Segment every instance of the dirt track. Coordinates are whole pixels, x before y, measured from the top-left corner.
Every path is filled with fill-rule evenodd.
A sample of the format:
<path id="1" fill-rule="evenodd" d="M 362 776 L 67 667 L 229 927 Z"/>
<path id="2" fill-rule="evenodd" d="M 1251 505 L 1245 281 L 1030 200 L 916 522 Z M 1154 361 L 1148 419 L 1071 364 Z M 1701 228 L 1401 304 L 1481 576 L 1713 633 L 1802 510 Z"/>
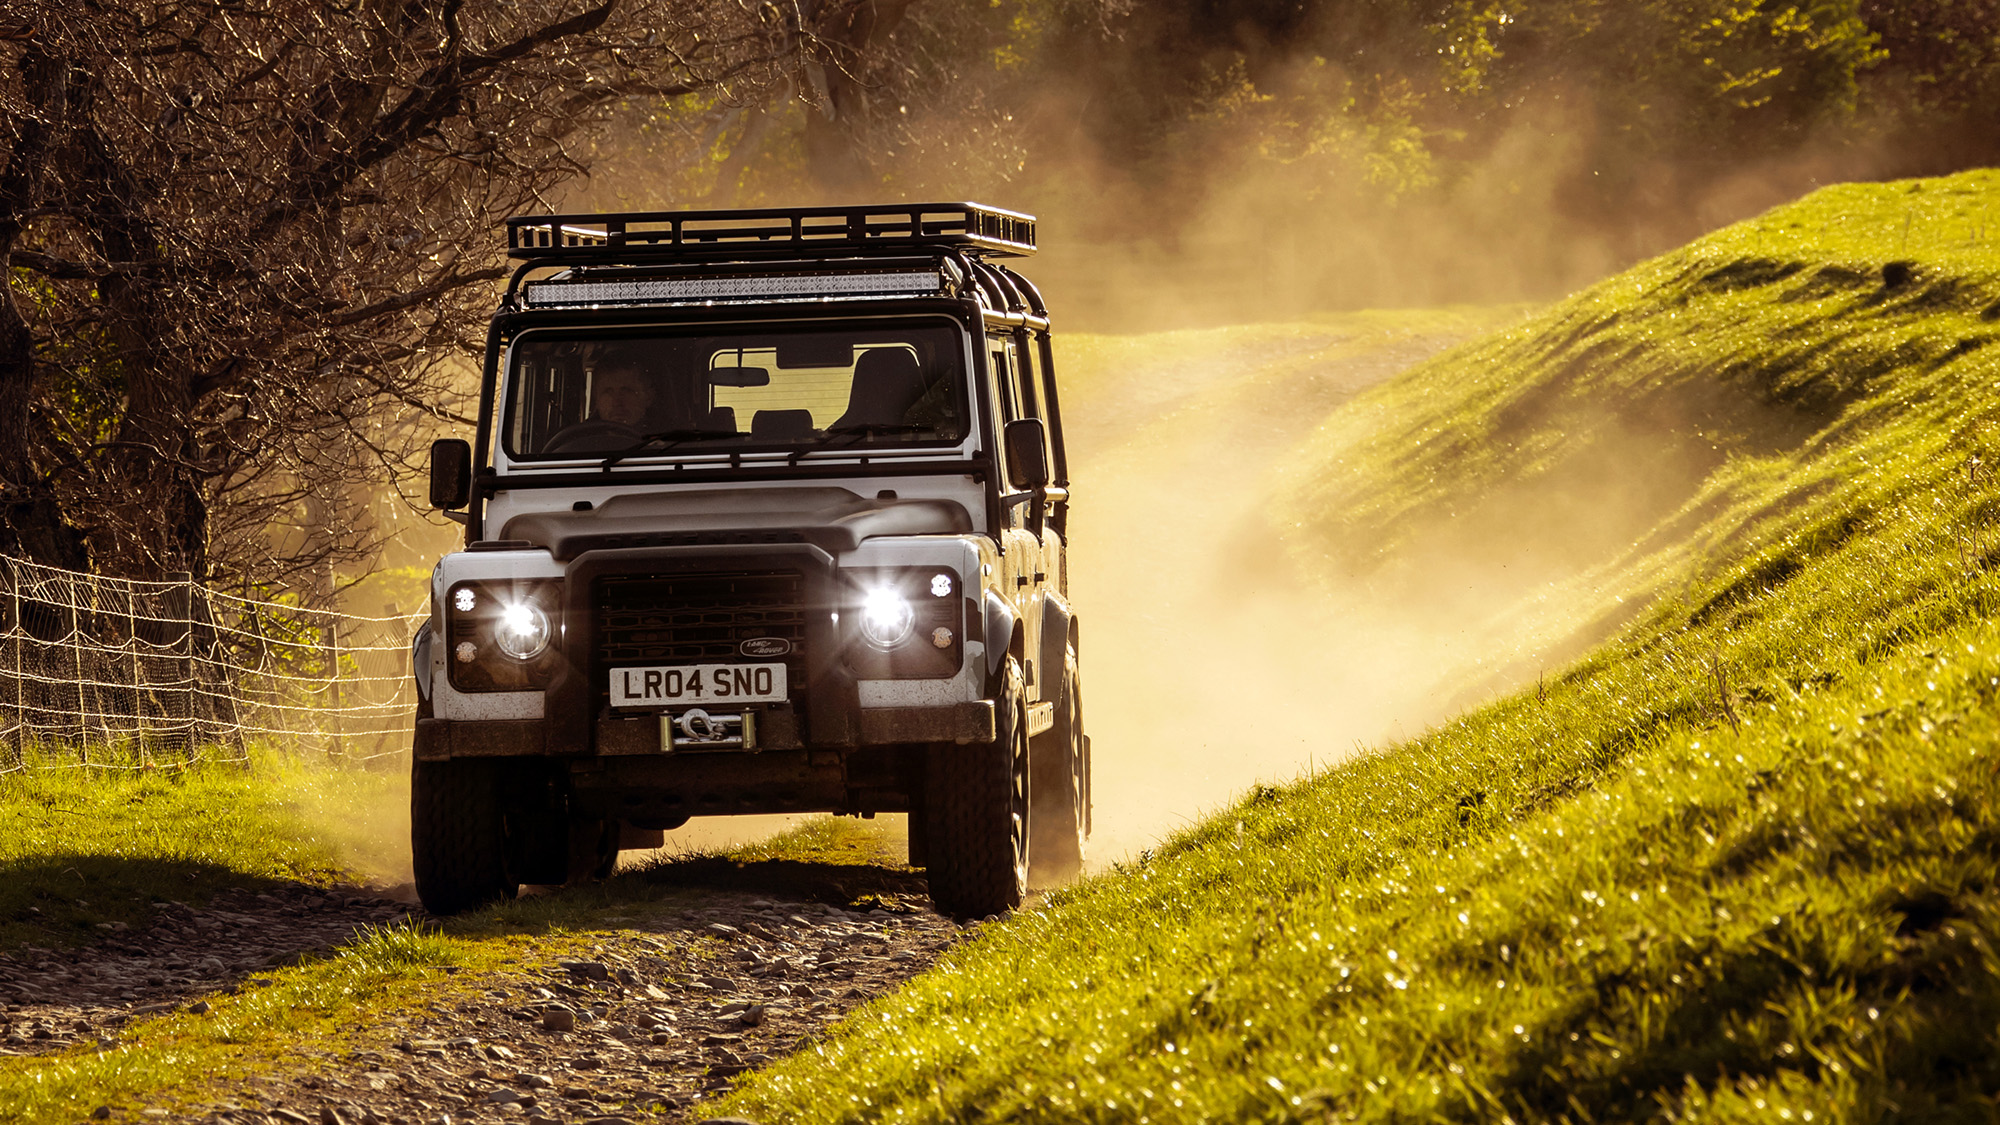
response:
<path id="1" fill-rule="evenodd" d="M 241 1084 L 222 1084 L 188 1106 L 116 1105 L 105 1115 L 117 1121 L 177 1119 L 279 1125 L 423 1122 L 680 1120 L 695 1103 L 726 1088 L 732 1077 L 784 1054 L 855 1006 L 923 970 L 969 930 L 931 913 L 918 876 L 889 869 L 789 863 L 732 865 L 709 861 L 671 872 L 667 880 L 691 885 L 603 920 L 607 928 L 553 941 L 526 940 L 523 960 L 503 970 L 454 973 L 422 1001 L 357 1012 L 344 1053 L 301 1057 L 297 1066 Z M 66 953 L 38 950 L 0 960 L 0 1052 L 39 1055 L 73 1047 L 109 1049 L 128 1039 L 134 1018 L 173 1009 L 205 1015 L 207 997 L 266 986 L 265 971 L 343 942 L 362 927 L 422 917 L 421 910 L 360 889 L 292 886 L 282 894 L 224 894 L 204 910 L 169 904 L 153 926 Z M 655 899 L 646 876 L 626 877 L 636 899 Z M 850 910 L 858 889 L 865 907 Z"/>
<path id="2" fill-rule="evenodd" d="M 359 1035 L 351 1052 L 305 1074 L 278 1076 L 237 1091 L 226 1121 L 256 1121 L 258 1113 L 287 1108 L 324 1123 L 330 1109 L 347 1122 L 530 1119 L 604 1122 L 606 1118 L 681 1117 L 694 1103 L 725 1088 L 732 1077 L 785 1053 L 854 1006 L 927 967 L 957 937 L 957 927 L 929 913 L 865 916 L 817 903 L 773 901 L 746 894 L 716 894 L 687 907 L 635 920 L 617 931 L 592 935 L 586 951 L 501 972 L 466 974 L 425 1010 L 407 1012 Z"/>

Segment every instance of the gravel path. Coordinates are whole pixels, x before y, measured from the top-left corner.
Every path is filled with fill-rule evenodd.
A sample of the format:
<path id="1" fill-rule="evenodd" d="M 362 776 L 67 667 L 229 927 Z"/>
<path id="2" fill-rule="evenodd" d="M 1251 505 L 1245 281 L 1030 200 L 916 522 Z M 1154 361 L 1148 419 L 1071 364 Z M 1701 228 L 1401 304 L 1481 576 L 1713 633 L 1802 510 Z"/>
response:
<path id="1" fill-rule="evenodd" d="M 117 1105 L 96 1110 L 100 1118 L 141 1121 L 194 1120 L 246 1125 L 438 1125 L 472 1122 L 599 1123 L 681 1120 L 694 1104 L 726 1089 L 734 1077 L 789 1053 L 856 1006 L 923 970 L 971 929 L 933 914 L 918 894 L 891 900 L 896 909 L 850 909 L 763 893 L 702 890 L 632 910 L 643 917 L 607 920 L 619 927 L 565 940 L 566 958 L 454 974 L 421 1003 L 359 1014 L 341 1055 L 300 1056 L 295 1067 L 236 1086 L 219 1086 L 194 1106 Z M 171 903 L 145 932 L 115 933 L 88 949 L 0 956 L 0 1053 L 42 1054 L 79 1044 L 115 1045 L 125 1023 L 137 1016 L 174 1009 L 203 1012 L 202 995 L 260 986 L 258 973 L 344 941 L 360 927 L 397 921 L 422 912 L 374 891 L 296 886 L 275 894 L 224 894 L 202 911 Z"/>

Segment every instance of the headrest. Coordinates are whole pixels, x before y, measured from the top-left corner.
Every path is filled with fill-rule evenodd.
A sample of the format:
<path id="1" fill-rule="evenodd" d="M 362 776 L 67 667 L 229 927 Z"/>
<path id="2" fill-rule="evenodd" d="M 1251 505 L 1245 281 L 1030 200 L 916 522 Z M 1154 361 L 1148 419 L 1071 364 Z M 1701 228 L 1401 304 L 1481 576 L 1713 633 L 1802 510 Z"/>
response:
<path id="1" fill-rule="evenodd" d="M 811 437 L 814 429 L 811 411 L 804 409 L 785 410 L 759 410 L 753 413 L 751 421 L 751 434 L 753 439 L 768 440 L 787 440 Z"/>
<path id="2" fill-rule="evenodd" d="M 847 411 L 834 425 L 834 429 L 858 425 L 895 425 L 903 422 L 906 412 L 925 393 L 928 381 L 914 354 L 902 347 L 882 347 L 868 350 L 856 364 Z"/>

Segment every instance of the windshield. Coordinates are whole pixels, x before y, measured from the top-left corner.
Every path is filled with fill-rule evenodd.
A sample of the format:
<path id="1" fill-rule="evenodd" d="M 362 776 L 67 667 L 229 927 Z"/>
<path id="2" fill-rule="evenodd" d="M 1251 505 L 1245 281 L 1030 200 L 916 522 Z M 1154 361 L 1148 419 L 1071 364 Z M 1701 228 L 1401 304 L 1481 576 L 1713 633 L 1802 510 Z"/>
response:
<path id="1" fill-rule="evenodd" d="M 511 391 L 503 424 L 506 450 L 514 458 L 642 457 L 655 454 L 779 448 L 957 444 L 969 432 L 959 332 L 934 324 L 791 328 L 769 327 L 584 331 L 536 331 L 524 334 L 511 350 Z"/>

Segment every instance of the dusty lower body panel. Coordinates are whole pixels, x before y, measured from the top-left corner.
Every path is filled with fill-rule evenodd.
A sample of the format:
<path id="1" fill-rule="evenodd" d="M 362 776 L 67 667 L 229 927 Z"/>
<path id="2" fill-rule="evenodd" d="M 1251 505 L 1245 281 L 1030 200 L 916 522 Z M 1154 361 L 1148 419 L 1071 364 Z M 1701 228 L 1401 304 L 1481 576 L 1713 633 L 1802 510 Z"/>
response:
<path id="1" fill-rule="evenodd" d="M 585 815 L 622 821 L 641 827 L 669 827 L 694 816 L 823 812 L 861 814 L 908 811 L 910 794 L 920 777 L 921 751 L 915 748 L 879 747 L 845 751 L 772 750 L 753 753 L 721 752 L 583 759 L 570 762 L 570 808 Z"/>

